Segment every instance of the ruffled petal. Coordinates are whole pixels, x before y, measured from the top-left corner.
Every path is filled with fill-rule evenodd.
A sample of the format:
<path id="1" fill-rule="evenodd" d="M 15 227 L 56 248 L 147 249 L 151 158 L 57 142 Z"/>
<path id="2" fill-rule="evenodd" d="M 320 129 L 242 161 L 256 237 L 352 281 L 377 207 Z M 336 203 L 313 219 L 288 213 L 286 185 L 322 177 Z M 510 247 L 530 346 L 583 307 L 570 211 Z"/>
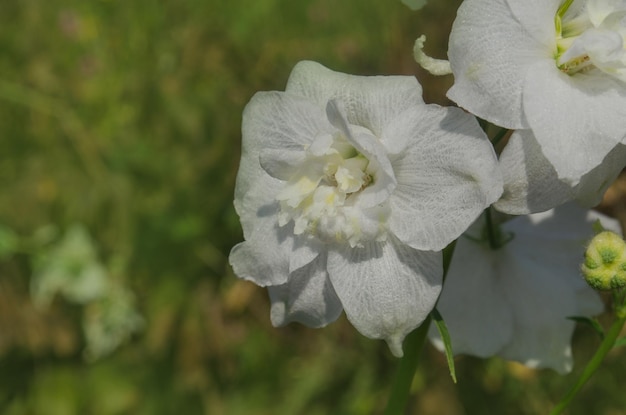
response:
<path id="1" fill-rule="evenodd" d="M 388 223 L 391 231 L 403 242 L 416 249 L 429 250 L 440 250 L 465 231 L 484 209 L 499 198 L 502 192 L 502 177 L 491 145 L 473 117 L 457 108 L 442 108 L 432 104 L 403 113 L 403 117 L 384 131 L 384 136 L 406 135 L 410 137 L 405 151 L 392 161 L 398 185 L 390 198 L 392 213 Z"/>
<path id="2" fill-rule="evenodd" d="M 455 80 L 454 84 L 447 94 L 449 98 L 472 113 L 495 124 L 513 129 L 527 128 L 522 107 L 522 91 L 526 72 L 531 64 L 538 59 L 551 57 L 553 49 L 547 48 L 544 42 L 537 41 L 515 17 L 506 0 L 465 0 L 458 9 L 457 17 L 451 31 L 448 54 Z M 539 13 L 536 18 L 543 18 Z"/>
<path id="3" fill-rule="evenodd" d="M 370 164 L 376 171 L 376 177 L 373 183 L 370 185 L 359 194 L 359 205 L 368 208 L 378 205 L 386 201 L 396 185 L 396 180 L 394 176 L 393 169 L 385 150 L 378 139 L 369 133 L 360 131 L 353 131 L 353 127 L 349 126 L 347 121 L 342 112 L 341 103 L 331 99 L 326 108 L 327 113 L 330 122 L 345 135 L 349 143 L 353 145 L 360 153 L 366 156 Z"/>
<path id="4" fill-rule="evenodd" d="M 278 285 L 286 283 L 289 273 L 290 253 L 293 243 L 293 239 L 288 230 L 276 227 L 271 229 L 261 229 L 257 232 L 252 233 L 247 240 L 236 245 L 232 249 L 229 256 L 229 260 L 234 272 L 238 277 L 255 283 L 260 286 Z"/>
<path id="5" fill-rule="evenodd" d="M 566 75 L 556 68 L 554 60 L 549 59 L 537 63 L 528 69 L 523 95 L 524 112 L 544 155 L 554 167 L 560 179 L 573 186 L 577 185 L 581 177 L 602 163 L 607 154 L 626 138 L 626 90 L 620 82 L 609 77 L 578 73 L 573 76 Z"/>
<path id="6" fill-rule="evenodd" d="M 370 338 L 386 339 L 392 353 L 398 357 L 403 356 L 402 343 L 405 336 L 422 323 L 434 306 L 441 289 L 442 267 L 442 258 L 440 252 L 425 252 L 414 250 L 391 237 L 386 243 L 368 243 L 362 248 L 343 247 L 329 252 L 328 267 L 329 276 L 350 321 L 362 334 Z"/>
<path id="7" fill-rule="evenodd" d="M 421 87 L 415 78 L 410 76 L 358 76 L 340 73 L 331 70 L 318 63 L 310 61 L 302 61 L 295 66 L 289 78 L 286 89 L 289 94 L 305 96 L 315 102 L 322 110 L 331 99 L 335 99 L 343 103 L 349 123 L 362 126 L 369 129 L 377 136 L 388 123 L 395 118 L 398 112 L 412 105 L 423 103 Z"/>
<path id="8" fill-rule="evenodd" d="M 272 92 L 259 92 L 255 94 L 244 110 L 242 125 L 242 152 L 235 190 L 235 199 L 241 199 L 248 190 L 255 187 L 258 179 L 268 174 L 261 168 L 259 159 L 261 152 L 282 151 L 286 153 L 302 151 L 319 135 L 331 133 L 334 129 L 329 123 L 323 108 L 304 98 L 274 91 Z"/>
<path id="9" fill-rule="evenodd" d="M 306 266 L 297 270 L 290 274 L 288 282 L 282 285 L 268 287 L 271 303 L 271 321 L 274 326 L 282 326 L 292 322 L 298 322 L 310 327 L 322 327 L 336 320 L 342 311 L 342 306 L 328 277 L 326 270 L 327 255 L 323 254 Z"/>

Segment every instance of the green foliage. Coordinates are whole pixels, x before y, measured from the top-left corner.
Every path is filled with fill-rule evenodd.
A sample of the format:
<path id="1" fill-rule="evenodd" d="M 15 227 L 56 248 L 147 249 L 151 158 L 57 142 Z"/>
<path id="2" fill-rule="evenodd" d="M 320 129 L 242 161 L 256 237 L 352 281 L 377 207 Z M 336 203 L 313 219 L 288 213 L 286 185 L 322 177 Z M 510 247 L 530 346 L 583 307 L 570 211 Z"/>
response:
<path id="1" fill-rule="evenodd" d="M 416 36 L 427 32 L 434 56 L 445 56 L 446 38 L 459 1 L 431 2 L 416 15 L 398 1 L 265 0 L 63 1 L 22 0 L 2 2 L 0 9 L 0 294 L 0 413 L 12 415 L 221 414 L 369 414 L 383 411 L 396 362 L 383 343 L 364 339 L 343 319 L 320 331 L 294 325 L 279 330 L 270 326 L 266 292 L 234 277 L 227 261 L 228 252 L 243 236 L 232 203 L 240 146 L 241 112 L 256 90 L 282 90 L 293 65 L 301 59 L 314 59 L 336 70 L 360 74 L 422 74 L 412 61 L 411 49 Z M 515 413 L 521 402 L 530 402 L 527 413 L 541 413 L 559 393 L 559 378 L 547 373 L 525 378 L 500 361 L 484 365 L 471 358 L 457 362 L 458 388 L 453 388 L 440 354 L 428 350 L 424 371 L 415 379 L 420 398 L 413 404 L 412 413 L 442 413 L 435 408 L 450 408 L 446 413 Z M 58 286 L 45 307 L 34 307 L 30 284 L 51 271 L 63 281 L 95 266 L 106 276 L 106 289 L 87 297 L 60 294 Z M 605 413 L 626 404 L 614 378 L 625 368 L 616 361 L 612 370 L 597 375 L 602 383 L 583 393 L 571 414 Z M 452 79 L 422 77 L 426 100 L 440 102 Z M 65 243 L 78 245 L 80 264 L 62 252 Z M 120 330 L 124 339 L 110 344 Z M 71 231 L 78 222 L 84 231 Z M 94 347 L 93 338 L 106 340 Z"/>

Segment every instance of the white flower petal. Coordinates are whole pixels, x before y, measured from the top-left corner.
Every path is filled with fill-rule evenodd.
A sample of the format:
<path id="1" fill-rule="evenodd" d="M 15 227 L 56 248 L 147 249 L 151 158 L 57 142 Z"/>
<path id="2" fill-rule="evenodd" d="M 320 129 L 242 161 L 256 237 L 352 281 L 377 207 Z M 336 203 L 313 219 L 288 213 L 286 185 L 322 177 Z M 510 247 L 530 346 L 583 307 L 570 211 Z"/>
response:
<path id="1" fill-rule="evenodd" d="M 329 276 L 351 323 L 364 335 L 370 338 L 380 338 L 386 340 L 393 354 L 398 357 L 402 356 L 402 341 L 407 334 L 420 325 L 432 309 L 441 289 L 442 261 L 440 252 L 423 252 L 414 250 L 391 238 L 386 243 L 368 243 L 362 248 L 341 248 L 329 251 L 328 268 Z"/>
<path id="2" fill-rule="evenodd" d="M 433 105 L 428 105 L 406 112 L 384 131 L 385 136 L 407 135 L 411 138 L 405 151 L 392 162 L 398 184 L 390 199 L 392 206 L 392 214 L 389 220 L 390 229 L 400 240 L 416 249 L 429 250 L 440 250 L 466 230 L 485 208 L 498 199 L 502 192 L 502 180 L 493 148 L 473 117 L 457 108 L 443 108 Z"/>
<path id="3" fill-rule="evenodd" d="M 573 76 L 566 75 L 555 68 L 553 59 L 539 61 L 528 70 L 523 94 L 524 110 L 531 128 L 545 156 L 554 166 L 560 179 L 573 186 L 577 184 L 581 177 L 600 164 L 608 153 L 626 137 L 626 88 L 616 80 L 609 77 L 602 77 L 579 73 Z"/>
<path id="4" fill-rule="evenodd" d="M 515 17 L 506 0 L 465 0 L 460 6 L 451 32 L 448 55 L 455 79 L 455 83 L 447 94 L 449 98 L 472 113 L 495 124 L 513 129 L 528 128 L 522 110 L 522 89 L 527 69 L 536 59 L 550 58 L 551 50 L 545 48 L 544 44 L 534 39 Z M 535 18 L 542 19 L 539 13 Z"/>
<path id="5" fill-rule="evenodd" d="M 261 240 L 252 242 L 248 241 L 241 242 L 233 247 L 229 256 L 229 262 L 237 276 L 245 280 L 253 282 L 260 286 L 279 285 L 286 283 L 289 270 L 289 259 L 285 250 L 281 251 L 278 244 L 272 249 L 266 243 L 273 243 L 274 241 L 265 241 Z"/>
<path id="6" fill-rule="evenodd" d="M 552 208 L 574 198 L 574 192 L 571 186 L 559 180 L 553 166 L 545 157 L 530 130 L 517 130 L 512 135 L 502 153 L 499 161 L 504 180 L 504 192 L 502 196 L 494 205 L 497 210 L 509 214 L 518 215 L 544 211 Z"/>
<path id="7" fill-rule="evenodd" d="M 365 77 L 339 73 L 326 68 L 318 63 L 310 61 L 298 62 L 290 76 L 286 90 L 289 94 L 305 96 L 318 104 L 323 109 L 329 100 L 336 99 L 344 104 L 349 123 L 367 128 L 377 136 L 388 123 L 396 117 L 398 111 L 416 104 L 423 103 L 422 94 L 422 88 L 414 77 L 406 76 L 373 76 Z"/>
<path id="8" fill-rule="evenodd" d="M 322 108 L 303 98 L 291 96 L 282 92 L 257 92 L 244 109 L 242 127 L 242 152 L 235 192 L 235 200 L 242 199 L 249 189 L 254 188 L 259 177 L 267 174 L 261 169 L 259 158 L 261 151 L 277 150 L 282 151 L 300 151 L 318 136 L 333 131 Z"/>
<path id="9" fill-rule="evenodd" d="M 293 250 L 289 256 L 289 272 L 291 273 L 307 265 L 317 258 L 325 249 L 321 243 L 307 236 L 294 237 L 294 243 Z"/>
<path id="10" fill-rule="evenodd" d="M 539 43 L 543 45 L 546 50 L 554 50 L 555 46 L 555 27 L 554 18 L 559 7 L 563 0 L 506 0 L 515 19 L 520 22 L 525 31 L 525 35 L 533 38 Z M 518 45 L 513 46 L 515 49 Z"/>
<path id="11" fill-rule="evenodd" d="M 534 264 L 530 263 L 522 266 L 510 264 L 511 271 L 518 274 L 507 279 L 507 283 L 504 287 L 505 297 L 510 307 L 516 310 L 513 328 L 516 337 L 498 354 L 503 358 L 519 361 L 531 367 L 550 367 L 562 374 L 571 370 L 572 362 L 570 342 L 575 324 L 566 317 L 577 315 L 575 306 L 576 296 L 571 292 L 567 292 L 558 279 L 551 278 L 542 270 L 543 264 Z M 552 250 L 554 246 L 543 246 L 544 249 Z M 577 277 L 576 273 L 571 277 Z"/>
<path id="12" fill-rule="evenodd" d="M 463 239 L 458 242 L 438 307 L 447 324 L 455 353 L 464 352 L 480 356 L 495 354 L 505 358 L 519 361 L 531 367 L 549 367 L 562 373 L 571 369 L 570 341 L 574 326 L 567 316 L 589 316 L 602 312 L 602 304 L 597 293 L 583 283 L 579 269 L 585 242 L 592 234 L 592 221 L 601 217 L 603 225 L 611 229 L 618 227 L 617 222 L 602 215 L 587 211 L 568 203 L 552 211 L 516 218 L 502 225 L 502 232 L 512 232 L 515 236 L 509 243 L 495 251 Z M 494 327 L 491 333 L 497 333 L 506 322 L 501 317 L 503 303 L 512 319 L 504 330 L 511 331 L 510 340 L 497 351 L 497 343 L 484 339 L 486 328 L 481 326 Z M 458 301 L 466 301 L 465 307 L 459 306 Z M 473 345 L 473 350 L 466 345 Z"/>
<path id="13" fill-rule="evenodd" d="M 580 275 L 579 268 L 585 243 L 592 235 L 591 224 L 597 218 L 602 218 L 602 223 L 612 228 L 617 225 L 616 221 L 568 203 L 552 211 L 520 218 L 504 225 L 504 230 L 514 232 L 515 237 L 508 250 L 515 254 L 515 261 L 510 263 L 510 269 L 516 274 L 507 279 L 504 294 L 512 308 L 516 310 L 515 327 L 515 339 L 500 352 L 501 357 L 522 362 L 531 367 L 549 367 L 561 373 L 570 371 L 572 363 L 570 345 L 574 324 L 566 318 L 572 316 L 589 316 L 599 314 L 603 307 L 598 294 L 585 284 Z"/>
<path id="14" fill-rule="evenodd" d="M 457 242 L 454 254 L 437 307 L 443 318 L 450 334 L 452 347 L 454 354 L 468 354 L 480 357 L 491 357 L 511 341 L 513 334 L 513 315 L 505 298 L 500 294 L 503 282 L 493 278 L 494 274 L 502 272 L 502 264 L 498 261 L 483 260 L 490 256 L 489 248 L 462 236 Z M 444 349 L 436 329 L 431 328 L 429 335 L 439 348 Z"/>
<path id="15" fill-rule="evenodd" d="M 574 188 L 576 195 L 575 200 L 585 207 L 592 207 L 598 205 L 601 201 L 604 194 L 626 166 L 626 145 L 618 144 L 605 158 L 602 163 L 581 178 L 580 183 Z"/>
<path id="16" fill-rule="evenodd" d="M 268 287 L 270 298 L 272 303 L 271 310 L 271 321 L 274 326 L 282 326 L 292 322 L 298 322 L 311 327 L 322 327 L 336 320 L 342 311 L 342 306 L 329 279 L 326 270 L 326 254 L 319 256 L 316 260 L 304 267 L 290 274 L 288 282 L 282 285 Z"/>
<path id="17" fill-rule="evenodd" d="M 294 246 L 293 225 L 279 227 L 277 221 L 278 207 L 276 203 L 258 208 L 260 215 L 255 219 L 250 219 L 250 224 L 244 227 L 244 231 L 248 228 L 248 232 L 244 232 L 246 240 L 236 245 L 231 251 L 229 261 L 236 275 L 243 279 L 251 281 L 261 286 L 285 284 L 290 270 L 290 254 Z M 244 215 L 240 213 L 242 224 L 244 224 Z"/>
<path id="18" fill-rule="evenodd" d="M 530 130 L 517 130 L 513 134 L 500 157 L 500 164 L 505 183 L 505 189 L 501 199 L 494 204 L 495 208 L 502 212 L 517 215 L 544 211 L 560 205 L 571 200 L 577 200 L 581 205 L 589 207 L 597 205 L 601 200 L 606 190 L 626 165 L 626 146 L 619 144 L 609 153 L 602 163 L 581 178 L 580 183 L 573 187 L 558 179 L 557 173 L 552 165 L 544 156 L 539 145 Z"/>
<path id="19" fill-rule="evenodd" d="M 297 169 L 305 160 L 305 153 L 302 151 L 297 151 L 282 149 L 268 149 L 260 151 L 259 160 L 261 166 L 266 173 L 273 177 L 287 182 Z"/>

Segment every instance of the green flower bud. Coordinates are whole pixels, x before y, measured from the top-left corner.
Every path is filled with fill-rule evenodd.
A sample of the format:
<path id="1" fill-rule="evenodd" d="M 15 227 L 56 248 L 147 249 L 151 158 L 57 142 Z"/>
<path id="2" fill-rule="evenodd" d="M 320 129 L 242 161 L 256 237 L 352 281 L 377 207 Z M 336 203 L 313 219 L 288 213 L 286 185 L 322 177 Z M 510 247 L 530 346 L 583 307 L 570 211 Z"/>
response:
<path id="1" fill-rule="evenodd" d="M 591 241 L 585 253 L 585 260 L 581 268 L 582 272 L 587 283 L 597 290 L 610 290 L 620 288 L 626 286 L 626 242 L 618 235 L 609 231 L 603 231 L 595 236 Z"/>

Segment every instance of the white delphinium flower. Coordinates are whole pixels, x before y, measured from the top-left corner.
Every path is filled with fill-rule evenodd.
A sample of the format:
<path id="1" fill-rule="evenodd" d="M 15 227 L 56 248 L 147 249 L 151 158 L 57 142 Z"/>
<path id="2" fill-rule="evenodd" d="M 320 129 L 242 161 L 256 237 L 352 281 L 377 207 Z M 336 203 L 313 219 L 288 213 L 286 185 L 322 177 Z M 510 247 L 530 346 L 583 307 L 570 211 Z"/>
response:
<path id="1" fill-rule="evenodd" d="M 433 307 L 441 288 L 442 262 L 440 250 L 461 234 L 483 209 L 498 198 L 502 191 L 502 181 L 493 150 L 473 117 L 457 109 L 424 104 L 416 78 L 406 76 L 362 77 L 334 72 L 314 62 L 300 62 L 292 72 L 285 92 L 260 92 L 254 96 L 244 111 L 242 156 L 235 192 L 235 207 L 241 219 L 245 241 L 235 246 L 230 255 L 230 261 L 237 276 L 269 288 L 272 324 L 278 326 L 297 321 L 312 327 L 321 327 L 335 320 L 343 309 L 354 326 L 367 337 L 385 339 L 394 355 L 401 356 L 403 338 L 424 320 Z"/>
<path id="2" fill-rule="evenodd" d="M 557 179 L 574 188 L 582 182 L 594 182 L 572 191 L 570 198 L 597 201 L 600 191 L 594 188 L 609 182 L 626 163 L 626 152 L 623 147 L 626 136 L 626 50 L 623 43 L 626 33 L 626 0 L 468 0 L 460 6 L 450 37 L 449 58 L 456 82 L 447 94 L 450 98 L 469 111 L 493 123 L 511 129 L 530 130 L 522 134 L 524 140 L 536 140 L 538 145 L 517 146 L 516 154 L 508 160 L 522 159 L 531 164 L 552 164 L 554 172 L 543 179 L 529 169 L 530 181 L 549 181 L 548 187 L 558 186 Z M 522 175 L 507 181 L 506 187 L 520 187 Z M 517 206 L 510 213 L 520 213 L 529 206 Z M 509 169 L 511 165 L 504 163 L 503 170 Z M 530 200 L 530 206 L 542 201 Z"/>
<path id="3" fill-rule="evenodd" d="M 485 357 L 496 356 L 521 362 L 530 367 L 551 368 L 561 373 L 571 371 L 572 359 L 570 343 L 575 323 L 566 318 L 576 316 L 593 316 L 602 312 L 603 306 L 598 294 L 589 287 L 581 275 L 580 268 L 586 243 L 593 235 L 592 222 L 599 218 L 605 228 L 619 231 L 618 222 L 592 211 L 587 211 L 575 205 L 567 204 L 550 211 L 516 218 L 502 225 L 500 231 L 513 237 L 510 241 L 495 251 L 485 242 L 462 237 L 458 240 L 441 296 L 437 306 L 448 328 L 454 353 Z M 442 347 L 438 334 L 431 330 L 430 335 L 438 347 Z"/>

